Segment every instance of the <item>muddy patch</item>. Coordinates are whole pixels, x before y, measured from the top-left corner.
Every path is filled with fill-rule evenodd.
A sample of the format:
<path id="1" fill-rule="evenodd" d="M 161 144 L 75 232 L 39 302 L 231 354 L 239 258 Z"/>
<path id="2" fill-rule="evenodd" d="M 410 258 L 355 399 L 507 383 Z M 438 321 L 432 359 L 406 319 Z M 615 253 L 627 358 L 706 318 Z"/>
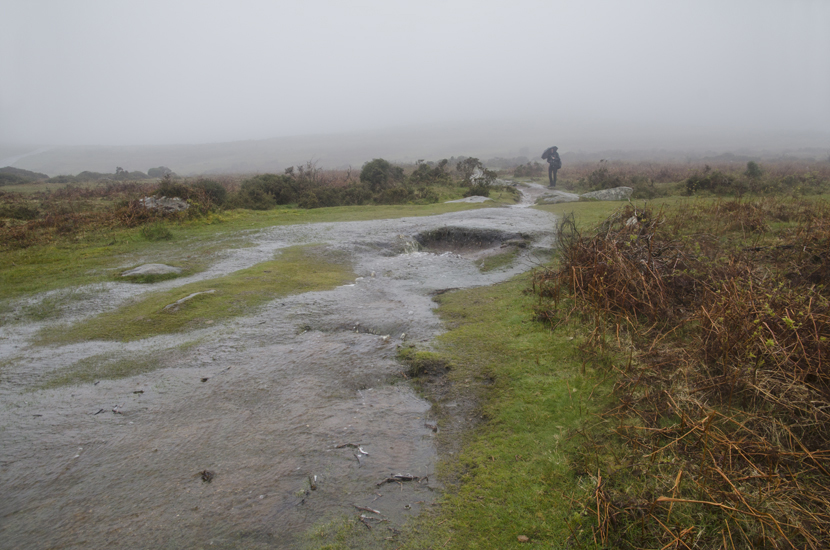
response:
<path id="1" fill-rule="evenodd" d="M 415 240 L 424 250 L 440 254 L 450 252 L 471 260 L 475 260 L 504 252 L 503 248 L 511 246 L 525 248 L 530 241 L 529 235 L 517 232 L 507 232 L 491 229 L 468 228 L 462 227 L 442 227 L 423 232 L 415 236 Z"/>

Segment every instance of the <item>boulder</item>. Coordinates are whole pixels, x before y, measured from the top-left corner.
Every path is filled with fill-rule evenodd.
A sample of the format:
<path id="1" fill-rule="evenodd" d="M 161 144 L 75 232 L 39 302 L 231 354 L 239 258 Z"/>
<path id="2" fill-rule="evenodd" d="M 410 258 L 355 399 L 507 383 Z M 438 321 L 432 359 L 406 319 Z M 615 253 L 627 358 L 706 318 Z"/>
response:
<path id="1" fill-rule="evenodd" d="M 169 198 L 162 196 L 160 197 L 146 197 L 138 201 L 147 209 L 158 210 L 167 213 L 174 213 L 189 209 L 189 204 L 183 199 L 176 197 Z"/>
<path id="2" fill-rule="evenodd" d="M 627 187 L 616 187 L 618 188 L 605 189 L 598 191 L 587 193 L 581 195 L 582 198 L 591 199 L 602 201 L 619 201 L 628 200 L 631 196 L 633 192 L 633 188 Z"/>
<path id="3" fill-rule="evenodd" d="M 163 264 L 146 264 L 136 268 L 126 271 L 121 274 L 122 277 L 149 275 L 155 275 L 178 274 L 182 272 L 181 268 L 170 266 Z"/>
<path id="4" fill-rule="evenodd" d="M 536 201 L 540 204 L 555 204 L 571 202 L 576 202 L 580 200 L 580 196 L 576 194 L 555 190 L 548 190 Z"/>

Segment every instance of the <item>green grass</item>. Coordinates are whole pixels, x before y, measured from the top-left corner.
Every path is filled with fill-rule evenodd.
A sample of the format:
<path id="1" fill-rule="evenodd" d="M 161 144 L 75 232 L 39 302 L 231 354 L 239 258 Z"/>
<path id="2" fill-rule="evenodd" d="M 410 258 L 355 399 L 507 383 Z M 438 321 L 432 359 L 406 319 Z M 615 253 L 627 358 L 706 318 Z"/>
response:
<path id="1" fill-rule="evenodd" d="M 572 529 L 579 529 L 580 518 L 573 518 L 569 506 L 562 504 L 570 498 L 582 499 L 590 486 L 573 475 L 569 457 L 577 446 L 568 437 L 605 403 L 608 388 L 599 384 L 593 367 L 584 372 L 573 342 L 581 338 L 581 326 L 567 326 L 553 332 L 531 319 L 530 313 L 534 298 L 521 292 L 528 287 L 527 274 L 503 284 L 439 296 L 439 316 L 454 328 L 437 339 L 436 348 L 454 367 L 448 375 L 457 386 L 479 380 L 480 413 L 487 421 L 468 435 L 461 453 L 441 465 L 442 476 L 454 481 L 437 511 L 419 519 L 408 548 L 425 548 L 438 541 L 450 548 L 505 548 L 516 544 L 520 534 L 539 544 L 563 546 Z"/>
<path id="2" fill-rule="evenodd" d="M 509 247 L 507 251 L 485 257 L 475 263 L 481 272 L 487 272 L 499 269 L 511 265 L 518 256 L 520 251 L 517 247 Z"/>
<path id="3" fill-rule="evenodd" d="M 573 214 L 580 229 L 594 227 L 603 221 L 615 211 L 622 208 L 629 203 L 618 201 L 587 201 L 583 202 L 564 203 L 549 205 L 538 205 L 533 208 L 550 212 L 561 217 L 571 214 Z"/>
<path id="4" fill-rule="evenodd" d="M 37 340 L 42 344 L 51 344 L 95 340 L 131 341 L 162 334 L 179 332 L 206 327 L 216 321 L 251 313 L 257 306 L 281 296 L 333 288 L 354 279 L 355 275 L 342 259 L 318 246 L 291 247 L 282 251 L 278 258 L 226 276 L 190 284 L 167 291 L 142 296 L 139 300 L 93 318 L 69 326 L 62 330 L 44 329 Z M 200 292 L 204 293 L 184 302 L 180 307 L 166 310 L 165 307 L 187 296 Z"/>

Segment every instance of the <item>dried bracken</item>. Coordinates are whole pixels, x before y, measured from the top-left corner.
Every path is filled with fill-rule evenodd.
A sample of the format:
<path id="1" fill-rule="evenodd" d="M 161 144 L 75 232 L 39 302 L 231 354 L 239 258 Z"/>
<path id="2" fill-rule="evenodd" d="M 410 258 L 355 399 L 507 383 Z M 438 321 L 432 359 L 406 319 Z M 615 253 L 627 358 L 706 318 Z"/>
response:
<path id="1" fill-rule="evenodd" d="M 616 402 L 599 421 L 615 427 L 616 441 L 598 441 L 588 437 L 575 467 L 578 474 L 591 476 L 596 486 L 592 500 L 584 505 L 594 520 L 594 541 L 608 547 L 717 548 L 826 548 L 830 535 L 830 302 L 828 298 L 830 227 L 827 204 L 770 200 L 753 202 L 737 201 L 708 203 L 662 212 L 627 207 L 591 237 L 582 237 L 568 219 L 561 225 L 561 260 L 557 268 L 536 272 L 533 289 L 540 295 L 538 317 L 556 324 L 562 316 L 579 314 L 595 327 L 585 346 L 586 353 L 605 353 L 609 344 L 631 358 L 617 370 Z"/>

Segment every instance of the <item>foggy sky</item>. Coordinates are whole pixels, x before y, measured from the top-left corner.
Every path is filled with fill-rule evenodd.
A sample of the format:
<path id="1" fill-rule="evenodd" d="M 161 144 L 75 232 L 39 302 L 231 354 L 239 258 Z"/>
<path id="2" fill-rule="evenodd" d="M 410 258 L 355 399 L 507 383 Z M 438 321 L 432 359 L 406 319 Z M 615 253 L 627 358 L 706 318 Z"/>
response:
<path id="1" fill-rule="evenodd" d="M 703 135 L 726 131 L 830 132 L 830 1 L 800 1 L 510 1 L 237 1 L 0 0 L 0 143 L 121 145 L 218 142 L 307 134 L 357 131 L 422 124 L 542 118 L 595 127 L 636 125 L 660 128 L 697 128 Z"/>

